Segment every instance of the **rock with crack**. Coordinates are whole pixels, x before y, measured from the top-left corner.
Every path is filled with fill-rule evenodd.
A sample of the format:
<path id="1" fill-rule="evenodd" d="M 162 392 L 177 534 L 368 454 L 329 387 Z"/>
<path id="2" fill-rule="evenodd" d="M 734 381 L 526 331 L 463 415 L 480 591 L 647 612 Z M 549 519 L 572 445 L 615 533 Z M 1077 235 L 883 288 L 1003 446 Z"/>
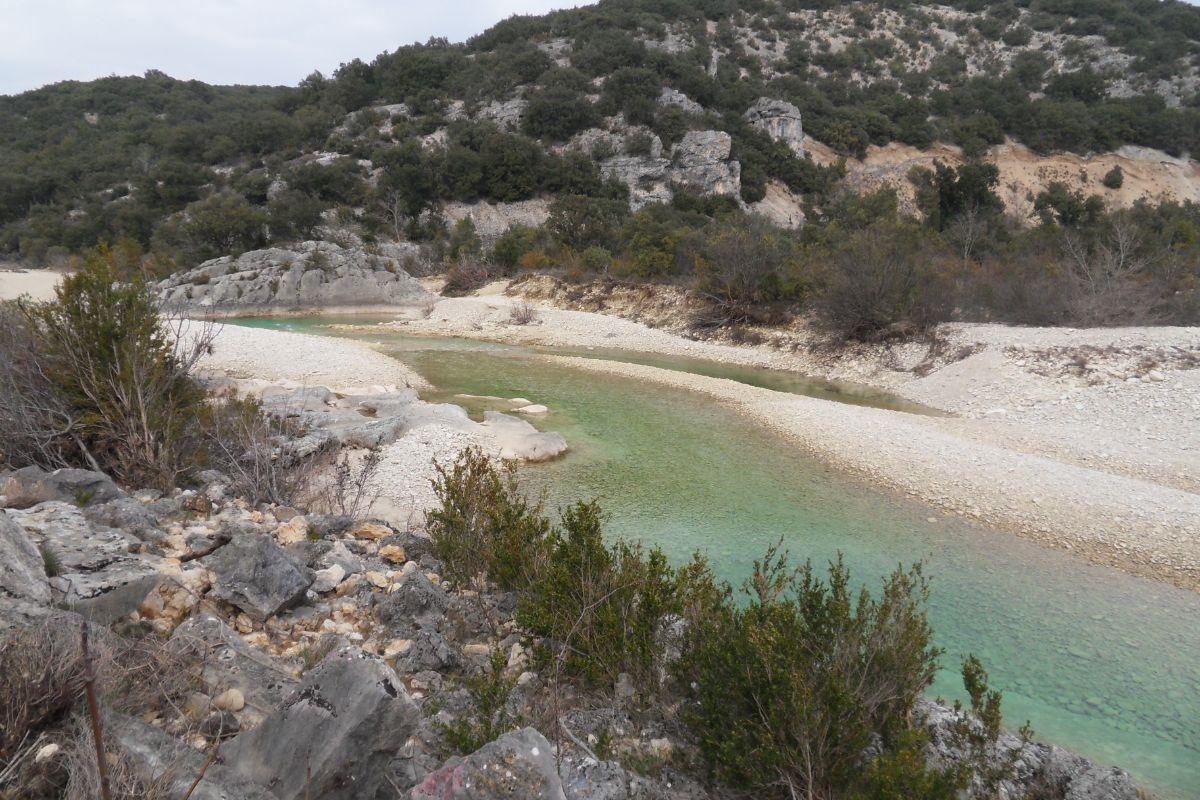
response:
<path id="1" fill-rule="evenodd" d="M 534 728 L 529 727 L 505 735 L 463 758 L 453 758 L 424 778 L 410 793 L 411 800 L 565 800 L 564 790 L 558 774 L 553 751 L 548 741 Z"/>
<path id="2" fill-rule="evenodd" d="M 293 800 L 306 797 L 339 800 L 373 796 L 394 753 L 415 728 L 419 712 L 393 671 L 383 660 L 349 646 L 328 655 L 259 727 L 236 736 L 222 751 L 223 759 L 240 778 L 268 788 L 279 800 Z"/>
<path id="3" fill-rule="evenodd" d="M 282 548 L 266 535 L 242 534 L 203 559 L 203 564 L 215 575 L 211 594 L 239 608 L 254 620 L 261 622 L 302 602 L 309 587 L 315 578 L 303 561 Z"/>
<path id="4" fill-rule="evenodd" d="M 183 653 L 196 656 L 203 664 L 201 678 L 208 694 L 215 696 L 232 689 L 237 690 L 245 700 L 245 707 L 239 714 L 242 724 L 248 727 L 258 724 L 282 703 L 283 699 L 297 685 L 293 673 L 268 655 L 247 645 L 238 633 L 218 618 L 207 613 L 189 618 L 177 627 L 171 636 L 171 646 Z"/>
<path id="5" fill-rule="evenodd" d="M 689 131 L 673 149 L 671 175 L 674 182 L 705 195 L 722 195 L 740 198 L 740 162 L 729 160 L 733 139 L 724 131 L 707 130 L 703 131 Z"/>
<path id="6" fill-rule="evenodd" d="M 51 603 L 51 592 L 44 566 L 43 556 L 21 527 L 4 511 L 0 509 L 0 594 L 34 603 L 47 604 Z"/>
<path id="7" fill-rule="evenodd" d="M 61 469 L 50 472 L 31 466 L 5 473 L 0 473 L 0 507 L 17 508 L 28 508 L 50 500 L 72 503 L 80 507 L 109 502 L 125 495 L 109 477 L 100 472 L 78 469 Z"/>
<path id="8" fill-rule="evenodd" d="M 107 711 L 104 720 L 105 741 L 125 755 L 136 771 L 147 781 L 167 784 L 164 796 L 182 797 L 190 791 L 190 800 L 279 800 L 278 796 L 262 786 L 250 782 L 233 773 L 221 760 L 205 766 L 206 756 L 160 730 L 131 717 Z M 203 771 L 203 777 L 193 790 L 192 785 Z"/>
<path id="9" fill-rule="evenodd" d="M 777 141 L 785 142 L 797 155 L 804 156 L 804 137 L 800 110 L 794 105 L 786 101 L 762 97 L 744 113 L 744 117 L 752 126 L 765 132 Z"/>
<path id="10" fill-rule="evenodd" d="M 374 612 L 377 618 L 388 626 L 393 635 L 411 638 L 419 630 L 438 630 L 445 617 L 451 602 L 445 591 L 431 582 L 427 576 L 419 571 L 410 571 L 396 588 L 376 605 Z"/>
<path id="11" fill-rule="evenodd" d="M 61 502 L 46 502 L 28 509 L 8 511 L 10 519 L 19 525 L 34 544 L 50 554 L 54 567 L 49 577 L 52 599 L 101 624 L 108 624 L 136 610 L 159 582 L 160 575 L 151 557 L 137 554 L 142 545 L 137 538 L 119 529 L 91 525 L 79 507 Z"/>

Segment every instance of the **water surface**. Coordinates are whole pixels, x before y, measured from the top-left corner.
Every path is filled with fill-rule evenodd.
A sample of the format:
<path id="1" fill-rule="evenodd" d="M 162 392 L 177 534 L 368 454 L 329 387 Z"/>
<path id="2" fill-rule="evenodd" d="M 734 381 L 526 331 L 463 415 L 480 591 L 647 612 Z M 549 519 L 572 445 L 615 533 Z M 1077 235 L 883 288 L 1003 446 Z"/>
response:
<path id="1" fill-rule="evenodd" d="M 551 506 L 598 497 L 609 516 L 608 532 L 661 546 L 672 559 L 685 560 L 696 548 L 706 551 L 719 575 L 736 583 L 747 575 L 752 561 L 781 536 L 793 556 L 822 565 L 841 551 L 856 577 L 874 583 L 898 564 L 922 559 L 933 582 L 930 616 L 947 665 L 931 691 L 946 698 L 962 696 L 955 668 L 965 653 L 978 654 L 1003 693 L 1006 720 L 1013 728 L 1029 719 L 1037 736 L 1126 769 L 1165 797 L 1200 798 L 1200 595 L 1110 569 L 1084 564 L 1061 552 L 952 518 L 854 482 L 795 451 L 755 424 L 697 394 L 548 363 L 524 348 L 461 340 L 425 340 L 382 334 L 369 337 L 439 387 L 432 399 L 451 399 L 475 412 L 504 405 L 454 395 L 522 396 L 549 406 L 553 412 L 535 424 L 563 433 L 573 448 L 567 458 L 525 469 L 526 483 L 546 492 Z M 272 321 L 272 327 L 297 326 L 297 321 Z"/>

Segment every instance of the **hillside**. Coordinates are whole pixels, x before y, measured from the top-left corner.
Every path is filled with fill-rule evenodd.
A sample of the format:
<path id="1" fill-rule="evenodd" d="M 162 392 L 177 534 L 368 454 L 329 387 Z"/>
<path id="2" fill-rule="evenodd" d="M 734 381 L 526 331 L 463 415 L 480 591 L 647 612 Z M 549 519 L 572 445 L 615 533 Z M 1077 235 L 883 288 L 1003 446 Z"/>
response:
<path id="1" fill-rule="evenodd" d="M 431 241 L 433 260 L 474 256 L 520 225 L 491 260 L 504 268 L 563 266 L 562 245 L 581 257 L 590 246 L 604 251 L 570 261 L 578 271 L 646 278 L 701 271 L 682 243 L 710 220 L 731 213 L 755 212 L 780 227 L 905 215 L 921 218 L 941 234 L 966 223 L 971 244 L 948 243 L 968 258 L 975 249 L 977 211 L 1005 212 L 1009 232 L 989 241 L 1010 244 L 1030 223 L 1103 225 L 1103 211 L 1142 204 L 1139 239 L 1169 248 L 1194 244 L 1200 174 L 1189 153 L 1200 152 L 1200 8 L 1155 0 L 1036 0 L 1026 3 L 836 3 L 757 0 L 608 0 L 585 8 L 506 20 L 462 45 L 436 40 L 344 64 L 329 78 L 316 72 L 294 88 L 216 87 L 162 75 L 57 84 L 0 101 L 0 249 L 33 264 L 64 259 L 99 242 L 119 243 L 127 258 L 160 275 L 210 259 L 288 241 L 318 238 Z M 1178 306 L 1180 273 L 1189 309 L 1194 269 L 1171 269 L 1171 284 L 1153 292 Z M 783 299 L 812 280 L 779 275 L 792 289 L 765 293 Z M 1064 314 L 1038 311 L 1036 322 L 1063 321 Z M 865 197 L 856 211 L 846 192 Z"/>

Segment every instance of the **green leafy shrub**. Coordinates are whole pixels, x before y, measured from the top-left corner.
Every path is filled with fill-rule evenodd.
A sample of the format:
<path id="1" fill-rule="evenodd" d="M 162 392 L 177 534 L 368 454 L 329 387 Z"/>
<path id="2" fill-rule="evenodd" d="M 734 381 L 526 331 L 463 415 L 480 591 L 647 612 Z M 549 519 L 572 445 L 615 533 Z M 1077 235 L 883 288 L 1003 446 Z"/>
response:
<path id="1" fill-rule="evenodd" d="M 785 555 L 771 547 L 742 588 L 746 605 L 735 603 L 728 591 L 719 607 L 690 621 L 675 673 L 688 698 L 683 715 L 694 733 L 701 757 L 716 782 L 763 797 L 842 797 L 863 778 L 862 753 L 877 735 L 888 745 L 902 743 L 916 699 L 931 684 L 941 652 L 934 647 L 925 609 L 929 587 L 918 565 L 907 571 L 898 569 L 884 581 L 879 595 L 852 590 L 849 573 L 840 558 L 830 565 L 825 581 L 808 565 L 790 570 Z"/>
<path id="2" fill-rule="evenodd" d="M 1120 166 L 1116 165 L 1103 176 L 1102 183 L 1105 187 L 1114 190 L 1120 189 L 1123 185 L 1124 179 L 1124 174 Z"/>
<path id="3" fill-rule="evenodd" d="M 506 676 L 506 657 L 503 650 L 493 649 L 489 657 L 488 668 L 479 675 L 466 679 L 466 687 L 471 703 L 470 715 L 458 718 L 449 723 L 439 725 L 440 731 L 454 754 L 465 755 L 472 753 L 515 727 L 519 722 L 508 710 L 508 700 L 517 683 L 517 676 Z"/>

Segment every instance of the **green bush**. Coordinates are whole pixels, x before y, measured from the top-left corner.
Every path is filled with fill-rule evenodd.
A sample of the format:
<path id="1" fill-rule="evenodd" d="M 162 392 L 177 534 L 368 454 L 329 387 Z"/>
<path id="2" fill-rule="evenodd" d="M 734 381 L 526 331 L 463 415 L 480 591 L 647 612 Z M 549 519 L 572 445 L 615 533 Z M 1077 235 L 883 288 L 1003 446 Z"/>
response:
<path id="1" fill-rule="evenodd" d="M 1105 187 L 1114 190 L 1120 189 L 1123 185 L 1124 179 L 1124 175 L 1120 166 L 1116 165 L 1103 176 L 1102 183 Z"/>
<path id="2" fill-rule="evenodd" d="M 931 683 L 940 658 L 925 613 L 929 587 L 918 565 L 907 571 L 898 569 L 884 581 L 879 595 L 852 590 L 849 573 L 839 557 L 823 581 L 808 564 L 793 571 L 777 548 L 770 548 L 743 587 L 745 605 L 735 603 L 728 592 L 719 607 L 690 620 L 675 673 L 688 698 L 683 714 L 696 739 L 700 755 L 714 781 L 762 797 L 834 798 L 844 796 L 863 780 L 862 754 L 876 736 L 890 748 L 903 743 L 916 700 Z"/>
<path id="3" fill-rule="evenodd" d="M 180 476 L 195 468 L 202 435 L 198 422 L 206 413 L 205 392 L 189 375 L 200 352 L 178 344 L 159 316 L 157 307 L 141 282 L 117 283 L 111 264 L 110 251 L 103 247 L 90 256 L 84 269 L 65 278 L 53 301 L 25 307 L 25 323 L 33 348 L 24 354 L 49 382 L 23 389 L 39 393 L 51 418 L 38 422 L 27 420 L 33 427 L 56 432 L 41 445 L 43 453 L 54 453 L 67 462 L 104 471 L 126 484 L 167 489 L 176 486 Z M 9 386 L 23 398 L 21 387 Z"/>

